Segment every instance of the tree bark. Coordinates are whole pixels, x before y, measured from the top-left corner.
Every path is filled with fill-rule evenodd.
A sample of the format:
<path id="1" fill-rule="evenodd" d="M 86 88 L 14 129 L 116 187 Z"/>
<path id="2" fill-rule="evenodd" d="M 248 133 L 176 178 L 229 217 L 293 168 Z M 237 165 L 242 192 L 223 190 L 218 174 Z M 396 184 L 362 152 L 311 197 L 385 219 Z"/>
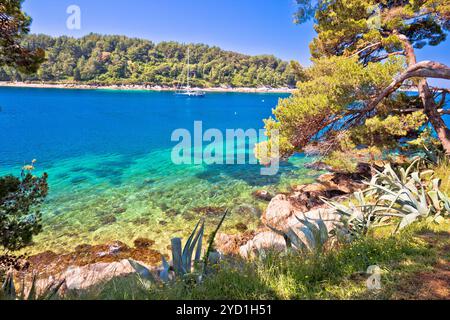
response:
<path id="1" fill-rule="evenodd" d="M 435 101 L 434 100 L 426 78 L 424 78 L 419 81 L 418 87 L 419 95 L 422 100 L 424 107 L 424 112 L 427 116 L 431 124 L 435 130 L 445 150 L 446 154 L 450 156 L 450 130 L 448 129 L 439 112 Z M 406 36 L 395 31 L 394 33 L 398 36 L 399 40 L 403 43 L 405 49 L 405 53 L 407 60 L 408 66 L 412 67 L 417 64 L 417 60 L 415 52 L 413 47 L 409 40 Z"/>
<path id="2" fill-rule="evenodd" d="M 410 67 L 402 74 L 395 78 L 391 84 L 387 87 L 375 98 L 368 104 L 367 110 L 364 112 L 372 111 L 382 100 L 390 95 L 398 89 L 407 79 L 414 78 L 427 78 L 450 79 L 450 68 L 443 64 L 437 62 L 429 61 L 424 61 L 416 64 Z M 442 98 L 440 104 L 435 106 L 441 109 L 445 102 L 446 92 L 445 90 L 442 94 Z"/>

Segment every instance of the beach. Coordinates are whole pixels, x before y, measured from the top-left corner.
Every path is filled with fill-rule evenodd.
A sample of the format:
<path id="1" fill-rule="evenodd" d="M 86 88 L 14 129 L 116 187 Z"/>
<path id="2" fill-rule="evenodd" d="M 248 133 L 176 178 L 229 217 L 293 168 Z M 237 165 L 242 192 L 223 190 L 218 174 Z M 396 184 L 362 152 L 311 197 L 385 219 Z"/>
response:
<path id="1" fill-rule="evenodd" d="M 144 90 L 151 91 L 176 91 L 180 88 L 146 85 L 139 84 L 131 85 L 108 85 L 69 83 L 56 83 L 34 82 L 10 82 L 0 81 L 0 87 L 10 87 L 33 88 L 63 89 L 101 90 L 135 90 L 140 91 Z M 256 88 L 244 87 L 239 87 L 235 88 L 229 87 L 212 87 L 210 88 L 192 88 L 208 92 L 215 92 L 222 93 L 226 92 L 235 93 L 293 93 L 295 89 L 287 88 L 280 88 L 260 87 Z"/>

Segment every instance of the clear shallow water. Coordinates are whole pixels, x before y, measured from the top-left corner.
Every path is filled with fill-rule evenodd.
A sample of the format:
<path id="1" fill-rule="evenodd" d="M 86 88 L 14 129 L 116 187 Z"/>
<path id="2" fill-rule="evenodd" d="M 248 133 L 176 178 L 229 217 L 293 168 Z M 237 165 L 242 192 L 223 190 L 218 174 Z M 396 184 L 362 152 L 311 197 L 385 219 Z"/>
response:
<path id="1" fill-rule="evenodd" d="M 229 208 L 232 212 L 225 225 L 228 232 L 237 232 L 236 224 L 243 223 L 251 229 L 258 225 L 261 212 L 265 209 L 266 203 L 257 200 L 251 195 L 255 190 L 262 189 L 278 192 L 288 189 L 292 185 L 311 181 L 320 173 L 305 169 L 302 165 L 309 160 L 298 156 L 282 166 L 278 175 L 273 177 L 261 176 L 259 165 L 190 165 L 174 166 L 170 158 L 175 143 L 170 140 L 173 130 L 180 128 L 192 130 L 194 121 L 202 120 L 204 129 L 260 129 L 263 125 L 262 120 L 270 115 L 282 94 L 254 94 L 220 93 L 208 94 L 205 99 L 189 99 L 177 97 L 170 93 L 127 91 L 100 91 L 44 89 L 0 88 L 0 175 L 19 174 L 21 166 L 36 158 L 38 170 L 49 173 L 50 194 L 44 209 L 44 231 L 36 239 L 36 243 L 30 250 L 34 252 L 46 250 L 61 251 L 86 243 L 95 244 L 118 240 L 131 244 L 138 236 L 155 240 L 157 248 L 164 250 L 173 236 L 184 236 L 201 217 L 206 215 L 210 226 L 218 220 L 218 208 Z"/>

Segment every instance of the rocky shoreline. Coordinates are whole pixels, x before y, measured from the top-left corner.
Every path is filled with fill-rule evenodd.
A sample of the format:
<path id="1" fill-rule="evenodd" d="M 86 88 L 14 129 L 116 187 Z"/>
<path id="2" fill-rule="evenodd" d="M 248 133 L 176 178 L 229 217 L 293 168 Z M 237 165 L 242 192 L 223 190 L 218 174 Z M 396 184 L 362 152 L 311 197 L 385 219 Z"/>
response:
<path id="1" fill-rule="evenodd" d="M 63 89 L 94 90 L 109 90 L 144 91 L 167 92 L 175 92 L 179 88 L 137 84 L 123 85 L 106 85 L 90 84 L 68 83 L 22 82 L 4 82 L 0 81 L 0 87 L 36 88 Z M 249 87 L 235 88 L 225 87 L 199 88 L 193 88 L 206 92 L 215 93 L 213 92 L 222 93 L 293 93 L 295 89 L 287 88 L 271 88 L 267 87 L 251 88 Z"/>
<path id="2" fill-rule="evenodd" d="M 285 239 L 279 234 L 290 228 L 296 229 L 303 227 L 297 218 L 307 218 L 313 222 L 318 219 L 322 219 L 330 232 L 339 218 L 334 212 L 326 207 L 320 199 L 325 198 L 338 200 L 364 188 L 363 180 L 371 176 L 371 167 L 360 164 L 356 174 L 348 174 L 332 172 L 321 175 L 314 184 L 293 186 L 291 192 L 284 194 L 272 195 L 264 190 L 256 191 L 253 196 L 268 203 L 267 209 L 261 217 L 262 227 L 255 231 L 245 231 L 237 235 L 230 235 L 223 233 L 219 233 L 216 238 L 216 249 L 222 256 L 237 257 L 248 259 L 268 249 L 283 251 L 287 246 Z M 29 266 L 26 271 L 18 273 L 19 278 L 29 278 L 29 274 L 35 273 L 39 274 L 39 287 L 43 288 L 56 279 L 66 279 L 65 290 L 82 290 L 110 280 L 115 277 L 128 276 L 137 273 L 128 260 L 133 260 L 147 267 L 158 277 L 160 271 L 158 267 L 161 263 L 161 253 L 153 249 L 154 242 L 147 239 L 136 239 L 133 248 L 119 241 L 103 245 L 80 245 L 74 252 L 59 254 L 47 251 L 33 256 L 28 259 Z M 272 231 L 277 229 L 280 233 Z M 164 257 L 169 260 L 169 256 Z"/>

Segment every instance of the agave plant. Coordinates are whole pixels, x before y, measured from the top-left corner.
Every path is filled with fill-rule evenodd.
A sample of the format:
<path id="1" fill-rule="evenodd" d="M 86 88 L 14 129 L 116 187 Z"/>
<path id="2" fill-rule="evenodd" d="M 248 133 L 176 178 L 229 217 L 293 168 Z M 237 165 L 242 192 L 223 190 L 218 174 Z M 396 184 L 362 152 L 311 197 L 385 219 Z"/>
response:
<path id="1" fill-rule="evenodd" d="M 213 247 L 215 238 L 225 219 L 229 211 L 226 211 L 218 225 L 210 237 L 207 250 L 203 259 L 202 256 L 203 239 L 205 231 L 205 223 L 204 219 L 200 220 L 191 234 L 183 248 L 181 238 L 175 238 L 171 240 L 172 264 L 167 261 L 163 255 L 162 259 L 162 266 L 159 278 L 164 282 L 169 282 L 172 278 L 171 276 L 172 270 L 176 277 L 185 278 L 191 278 L 193 277 L 200 282 L 207 271 L 209 260 Z M 149 281 L 154 282 L 156 281 L 149 270 L 135 261 L 129 260 L 131 265 L 142 278 Z"/>
<path id="2" fill-rule="evenodd" d="M 272 230 L 272 231 L 284 237 L 288 248 L 293 248 L 302 252 L 321 252 L 326 244 L 330 239 L 330 235 L 327 227 L 322 218 L 318 219 L 313 222 L 306 217 L 302 219 L 296 216 L 296 218 L 300 223 L 297 228 L 297 232 L 294 228 L 290 227 L 285 231 L 281 231 L 269 225 L 266 226 Z M 305 237 L 300 237 L 302 233 Z"/>
<path id="3" fill-rule="evenodd" d="M 388 214 L 388 208 L 380 204 L 374 205 L 369 203 L 366 199 L 364 192 L 360 191 L 354 193 L 354 197 L 357 202 L 357 206 L 351 202 L 348 206 L 324 198 L 320 199 L 330 207 L 334 209 L 336 213 L 340 215 L 342 224 L 336 226 L 339 235 L 347 237 L 351 239 L 357 238 L 366 235 L 370 229 L 386 225 L 389 219 L 392 215 Z"/>
<path id="4" fill-rule="evenodd" d="M 345 231 L 353 236 L 365 235 L 371 228 L 385 225 L 394 217 L 401 219 L 395 231 L 397 232 L 405 228 L 420 219 L 424 219 L 439 223 L 443 221 L 444 217 L 450 214 L 449 198 L 439 189 L 441 181 L 437 179 L 430 180 L 434 174 L 433 170 L 413 171 L 418 167 L 420 159 L 416 159 L 407 169 L 401 168 L 396 172 L 389 163 L 382 172 L 378 172 L 372 179 L 367 190 L 355 193 L 354 196 L 358 203 L 356 206 L 352 203 L 348 206 L 323 199 L 321 199 L 342 216 Z M 367 199 L 375 200 L 370 203 Z"/>
<path id="5" fill-rule="evenodd" d="M 0 295 L 0 300 L 50 300 L 57 296 L 58 292 L 64 284 L 65 280 L 57 282 L 52 282 L 39 294 L 37 290 L 36 283 L 37 279 L 35 274 L 33 276 L 30 289 L 26 295 L 26 288 L 25 283 L 22 283 L 22 287 L 20 293 L 17 292 L 16 287 L 14 283 L 14 278 L 12 272 L 9 272 L 1 288 Z"/>
<path id="6" fill-rule="evenodd" d="M 388 205 L 389 213 L 394 216 L 398 216 L 402 219 L 397 228 L 397 231 L 403 229 L 421 218 L 440 223 L 449 213 L 448 197 L 439 189 L 441 181 L 440 179 L 433 179 L 430 181 L 429 177 L 433 177 L 435 171 L 429 170 L 421 171 L 413 171 L 414 166 L 416 165 L 418 160 L 415 160 L 407 170 L 400 168 L 398 175 L 388 164 L 384 171 L 377 173 L 369 184 L 368 194 L 378 196 L 379 201 Z"/>

